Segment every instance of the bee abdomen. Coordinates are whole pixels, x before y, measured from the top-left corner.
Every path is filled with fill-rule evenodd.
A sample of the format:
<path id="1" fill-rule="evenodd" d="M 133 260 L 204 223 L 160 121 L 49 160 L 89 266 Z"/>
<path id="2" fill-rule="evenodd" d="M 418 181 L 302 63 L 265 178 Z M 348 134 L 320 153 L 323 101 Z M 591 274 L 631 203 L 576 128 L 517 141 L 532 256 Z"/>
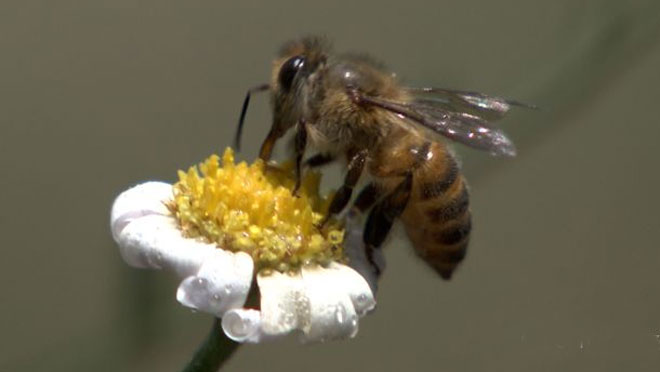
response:
<path id="1" fill-rule="evenodd" d="M 445 249 L 439 250 L 429 250 L 424 258 L 425 261 L 434 268 L 443 279 L 450 280 L 456 268 L 466 256 L 468 241 L 456 246 L 455 249 L 449 250 Z"/>
<path id="2" fill-rule="evenodd" d="M 447 191 L 456 181 L 460 174 L 459 166 L 453 157 L 448 156 L 446 162 L 446 167 L 443 175 L 440 179 L 435 179 L 430 181 L 422 182 L 420 186 L 420 193 L 421 191 L 420 199 L 425 201 L 443 196 Z"/>
<path id="3" fill-rule="evenodd" d="M 464 179 L 460 172 L 458 165 L 451 155 L 447 154 L 438 167 L 431 164 L 424 169 L 420 169 L 415 176 L 419 188 L 410 203 L 402 218 L 407 233 L 418 255 L 430 265 L 443 279 L 449 279 L 456 268 L 465 257 L 472 225 L 469 207 L 469 192 Z"/>
<path id="4" fill-rule="evenodd" d="M 465 257 L 472 225 L 470 213 L 468 207 L 468 194 L 463 184 L 462 189 L 450 202 L 426 211 L 426 221 L 420 221 L 415 225 L 406 223 L 406 229 L 418 255 L 437 271 L 443 279 L 450 279 L 453 272 Z"/>
<path id="5" fill-rule="evenodd" d="M 466 187 L 463 186 L 457 197 L 450 201 L 437 206 L 435 206 L 426 210 L 426 215 L 431 222 L 437 224 L 455 220 L 461 217 L 469 209 L 469 193 Z"/>
<path id="6" fill-rule="evenodd" d="M 449 226 L 441 225 L 439 231 L 433 232 L 433 240 L 438 244 L 444 246 L 452 246 L 467 240 L 471 230 L 471 217 L 468 215 L 460 221 L 449 224 Z"/>

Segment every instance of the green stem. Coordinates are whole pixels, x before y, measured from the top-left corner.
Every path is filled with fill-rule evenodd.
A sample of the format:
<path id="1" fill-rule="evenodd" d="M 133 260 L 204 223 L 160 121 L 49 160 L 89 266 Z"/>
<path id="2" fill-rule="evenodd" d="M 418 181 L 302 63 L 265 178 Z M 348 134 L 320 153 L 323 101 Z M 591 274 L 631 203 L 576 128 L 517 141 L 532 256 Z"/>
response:
<path id="1" fill-rule="evenodd" d="M 222 331 L 219 318 L 215 318 L 213 325 L 209 334 L 206 339 L 196 352 L 192 359 L 183 370 L 183 372 L 217 372 L 223 364 L 228 360 L 237 349 L 240 344 L 229 339 Z"/>

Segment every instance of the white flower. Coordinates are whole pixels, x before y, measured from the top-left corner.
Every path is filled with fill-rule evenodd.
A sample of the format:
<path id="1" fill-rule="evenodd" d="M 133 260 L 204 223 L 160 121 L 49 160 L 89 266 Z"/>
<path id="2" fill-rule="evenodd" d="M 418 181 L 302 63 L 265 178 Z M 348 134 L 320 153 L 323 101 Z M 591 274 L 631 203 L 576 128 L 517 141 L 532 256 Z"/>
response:
<path id="1" fill-rule="evenodd" d="M 177 222 L 164 204 L 172 198 L 172 185 L 160 182 L 147 182 L 123 192 L 114 202 L 111 217 L 112 234 L 120 249 L 121 255 L 128 264 L 140 268 L 166 269 L 175 272 L 182 280 L 177 291 L 177 300 L 185 306 L 221 317 L 223 330 L 229 338 L 239 342 L 257 342 L 299 332 L 303 341 L 309 342 L 352 337 L 357 333 L 359 318 L 374 308 L 375 277 L 362 252 L 359 229 L 348 229 L 345 248 L 352 267 L 333 262 L 326 267 L 306 266 L 294 273 L 282 273 L 272 270 L 255 274 L 252 258 L 244 252 L 234 253 L 220 249 L 215 245 L 184 237 L 178 227 Z M 243 308 L 255 275 L 260 294 L 260 310 Z"/>

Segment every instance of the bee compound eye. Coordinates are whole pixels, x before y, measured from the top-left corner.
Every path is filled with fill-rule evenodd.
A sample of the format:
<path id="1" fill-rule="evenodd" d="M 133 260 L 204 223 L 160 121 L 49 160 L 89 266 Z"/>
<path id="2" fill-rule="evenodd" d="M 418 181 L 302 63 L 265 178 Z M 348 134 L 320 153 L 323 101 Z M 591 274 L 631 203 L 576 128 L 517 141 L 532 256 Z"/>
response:
<path id="1" fill-rule="evenodd" d="M 304 64 L 305 60 L 303 56 L 296 56 L 287 60 L 282 66 L 279 73 L 278 79 L 281 87 L 286 91 L 290 90 L 291 87 L 296 74 Z"/>

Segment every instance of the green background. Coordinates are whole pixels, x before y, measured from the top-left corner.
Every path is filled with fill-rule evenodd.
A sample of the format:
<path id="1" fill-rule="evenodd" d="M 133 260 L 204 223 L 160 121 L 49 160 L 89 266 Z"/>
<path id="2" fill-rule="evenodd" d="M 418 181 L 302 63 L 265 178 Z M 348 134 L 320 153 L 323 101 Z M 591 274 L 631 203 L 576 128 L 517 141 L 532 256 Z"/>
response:
<path id="1" fill-rule="evenodd" d="M 407 84 L 467 89 L 516 98 L 542 107 L 539 111 L 515 111 L 502 124 L 519 146 L 519 156 L 512 160 L 494 159 L 475 151 L 459 149 L 471 185 L 475 227 L 469 257 L 451 282 L 444 282 L 417 260 L 403 240 L 392 239 L 385 250 L 389 265 L 381 282 L 376 312 L 361 320 L 359 335 L 351 341 L 305 346 L 293 339 L 241 347 L 227 366 L 226 371 L 326 371 L 349 370 L 372 371 L 656 371 L 660 369 L 660 245 L 657 240 L 659 200 L 660 7 L 658 1 L 416 1 L 241 1 L 1 1 L 0 6 L 0 357 L 0 371 L 179 371 L 206 334 L 212 318 L 180 307 L 175 301 L 176 279 L 172 274 L 132 269 L 123 263 L 109 233 L 109 211 L 114 196 L 131 185 L 150 179 L 173 181 L 176 172 L 229 145 L 245 90 L 268 79 L 271 59 L 282 41 L 308 33 L 326 34 L 339 50 L 365 51 L 386 62 Z M 244 159 L 253 159 L 270 123 L 267 98 L 256 96 L 247 118 Z M 328 171 L 327 185 L 339 184 L 336 169 Z"/>

